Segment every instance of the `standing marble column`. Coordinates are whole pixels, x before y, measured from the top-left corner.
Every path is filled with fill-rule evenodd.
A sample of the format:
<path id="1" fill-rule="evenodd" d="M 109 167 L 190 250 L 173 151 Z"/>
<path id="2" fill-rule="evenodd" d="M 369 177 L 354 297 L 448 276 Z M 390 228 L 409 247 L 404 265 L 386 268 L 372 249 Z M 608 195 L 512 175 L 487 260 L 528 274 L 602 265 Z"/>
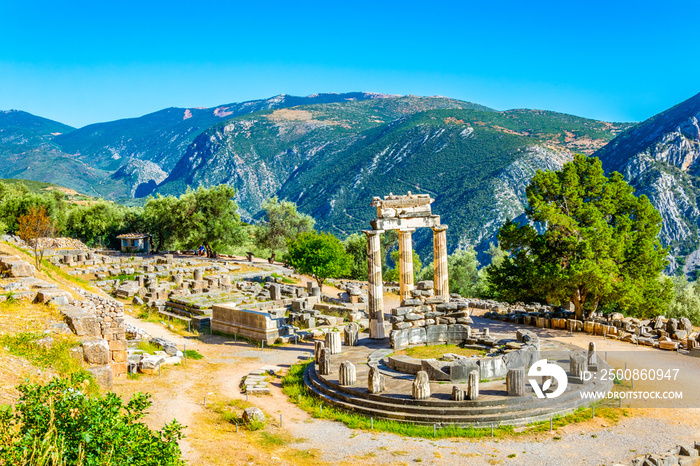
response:
<path id="1" fill-rule="evenodd" d="M 342 351 L 340 331 L 329 331 L 325 336 L 325 347 L 330 350 L 330 354 L 340 354 Z"/>
<path id="2" fill-rule="evenodd" d="M 406 229 L 404 230 L 399 230 L 399 265 L 400 287 L 400 300 L 411 299 L 410 291 L 414 289 L 413 268 L 413 258 L 412 237 L 412 233 L 416 229 Z"/>
<path id="3" fill-rule="evenodd" d="M 319 364 L 320 359 L 321 355 L 321 350 L 325 347 L 325 343 L 322 341 L 314 341 L 314 350 L 315 364 Z"/>
<path id="4" fill-rule="evenodd" d="M 445 301 L 449 301 L 449 292 L 448 271 L 447 260 L 446 225 L 442 225 L 432 228 L 433 232 L 434 248 L 433 252 L 434 262 L 434 279 L 435 295 L 443 297 Z"/>
<path id="5" fill-rule="evenodd" d="M 506 375 L 506 390 L 508 396 L 525 396 L 525 372 L 524 368 L 518 368 L 514 369 L 509 369 Z"/>
<path id="6" fill-rule="evenodd" d="M 384 323 L 383 294 L 382 268 L 380 235 L 384 230 L 362 230 L 367 235 L 368 269 L 368 310 L 370 321 L 370 339 L 381 339 L 385 338 Z"/>

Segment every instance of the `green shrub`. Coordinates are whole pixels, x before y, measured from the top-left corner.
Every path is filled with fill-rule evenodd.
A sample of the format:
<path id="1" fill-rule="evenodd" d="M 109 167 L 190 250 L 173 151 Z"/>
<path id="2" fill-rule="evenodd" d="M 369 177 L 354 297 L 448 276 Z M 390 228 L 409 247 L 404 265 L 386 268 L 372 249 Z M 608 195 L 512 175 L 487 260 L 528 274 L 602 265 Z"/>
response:
<path id="1" fill-rule="evenodd" d="M 140 421 L 151 404 L 148 394 L 136 393 L 126 405 L 114 392 L 101 396 L 90 396 L 83 391 L 83 379 L 75 375 L 69 378 L 54 379 L 45 385 L 26 383 L 19 386 L 20 398 L 15 408 L 0 409 L 0 464 L 15 465 L 23 464 L 42 465 L 102 465 L 179 466 L 184 465 L 177 441 L 183 437 L 181 425 L 174 420 L 159 430 L 154 431 Z"/>
<path id="2" fill-rule="evenodd" d="M 666 316 L 670 318 L 674 318 L 679 319 L 685 317 L 689 319 L 694 325 L 700 325 L 700 281 L 690 282 L 684 277 L 671 277 L 674 289 L 674 295 L 670 303 Z"/>

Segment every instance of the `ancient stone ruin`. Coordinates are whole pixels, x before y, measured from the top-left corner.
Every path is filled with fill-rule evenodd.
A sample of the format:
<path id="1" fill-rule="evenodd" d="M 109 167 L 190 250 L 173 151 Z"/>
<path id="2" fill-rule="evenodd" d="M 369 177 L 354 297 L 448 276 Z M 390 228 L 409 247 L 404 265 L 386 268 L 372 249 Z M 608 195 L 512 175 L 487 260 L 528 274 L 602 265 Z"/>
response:
<path id="1" fill-rule="evenodd" d="M 445 236 L 446 228 L 430 210 L 431 197 L 424 195 L 409 195 L 403 196 L 390 195 L 382 199 L 376 197 L 371 205 L 377 207 L 377 219 L 372 221 L 372 229 L 364 231 L 368 238 L 368 288 L 369 338 L 358 334 L 352 324 L 344 327 L 345 338 L 341 340 L 340 332 L 328 331 L 323 342 L 316 342 L 314 363 L 307 367 L 304 379 L 309 389 L 326 403 L 372 417 L 429 425 L 489 426 L 499 424 L 522 425 L 571 411 L 590 402 L 581 392 L 606 393 L 612 386 L 612 381 L 598 377 L 598 373 L 610 367 L 595 355 L 595 345 L 591 345 L 585 354 L 576 352 L 568 359 L 563 359 L 563 354 L 570 354 L 570 348 L 561 343 L 548 341 L 543 350 L 538 335 L 523 328 L 511 333 L 494 332 L 482 325 L 475 327 L 469 311 L 483 305 L 480 301 L 449 294 Z M 391 309 L 391 329 L 387 346 L 385 332 L 379 233 L 389 229 L 399 230 L 400 258 L 400 306 Z M 411 233 L 420 226 L 434 229 L 435 280 L 413 283 Z M 539 383 L 544 393 L 552 393 L 556 385 L 541 376 L 529 377 L 529 367 L 553 360 L 572 382 L 556 399 L 538 398 L 531 383 Z M 419 358 L 403 354 L 403 350 L 417 346 L 454 344 L 471 351 L 470 355 L 447 353 L 438 358 Z M 594 376 L 581 379 L 581 371 L 590 371 Z"/>
<path id="2" fill-rule="evenodd" d="M 370 338 L 375 339 L 385 338 L 383 307 L 382 261 L 380 243 L 380 234 L 387 230 L 399 230 L 399 260 L 400 296 L 402 300 L 409 299 L 414 288 L 413 279 L 413 258 L 412 235 L 416 228 L 427 227 L 433 229 L 434 247 L 434 288 L 435 296 L 445 301 L 449 300 L 447 261 L 446 226 L 440 224 L 440 217 L 432 214 L 430 205 L 434 200 L 425 194 L 412 195 L 409 191 L 407 195 L 390 195 L 383 198 L 375 197 L 371 205 L 377 208 L 377 218 L 370 222 L 372 229 L 363 231 L 368 237 L 368 311 L 370 318 Z"/>

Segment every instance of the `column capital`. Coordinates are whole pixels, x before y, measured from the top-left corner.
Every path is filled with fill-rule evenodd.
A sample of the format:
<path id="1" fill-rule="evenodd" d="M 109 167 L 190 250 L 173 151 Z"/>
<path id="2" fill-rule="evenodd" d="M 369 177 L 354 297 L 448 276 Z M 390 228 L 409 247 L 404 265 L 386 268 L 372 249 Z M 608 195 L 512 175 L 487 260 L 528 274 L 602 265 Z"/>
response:
<path id="1" fill-rule="evenodd" d="M 384 230 L 377 230 L 371 229 L 373 230 L 362 230 L 362 232 L 368 236 L 372 236 L 384 233 Z"/>
<path id="2" fill-rule="evenodd" d="M 402 233 L 412 233 L 416 231 L 416 228 L 402 228 L 397 230 L 399 231 L 397 232 Z"/>
<path id="3" fill-rule="evenodd" d="M 435 232 L 439 232 L 446 231 L 448 228 L 448 226 L 443 224 L 441 225 L 440 225 L 432 227 L 432 230 Z"/>

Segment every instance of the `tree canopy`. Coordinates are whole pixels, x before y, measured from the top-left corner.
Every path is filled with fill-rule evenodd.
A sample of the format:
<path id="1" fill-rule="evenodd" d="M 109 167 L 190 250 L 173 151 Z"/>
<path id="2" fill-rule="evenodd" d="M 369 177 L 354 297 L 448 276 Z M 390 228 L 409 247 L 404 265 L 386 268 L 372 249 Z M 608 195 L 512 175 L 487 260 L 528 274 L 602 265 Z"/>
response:
<path id="1" fill-rule="evenodd" d="M 351 266 L 352 258 L 346 253 L 343 243 L 330 233 L 318 233 L 314 231 L 300 234 L 296 240 L 289 242 L 287 254 L 284 259 L 299 273 L 311 275 L 321 287 L 326 278 L 340 277 L 349 272 Z"/>
<path id="2" fill-rule="evenodd" d="M 271 253 L 271 260 L 274 260 L 276 255 L 283 255 L 287 250 L 287 245 L 288 241 L 294 241 L 300 233 L 312 231 L 314 226 L 315 221 L 312 217 L 298 212 L 296 204 L 289 201 L 279 201 L 276 196 L 265 201 L 262 206 L 266 214 L 266 220 L 256 229 L 255 236 L 255 242 L 258 247 L 269 249 Z"/>
<path id="3" fill-rule="evenodd" d="M 30 207 L 27 213 L 18 218 L 19 230 L 18 232 L 21 239 L 32 245 L 34 251 L 35 263 L 37 270 L 41 270 L 41 261 L 43 257 L 44 250 L 40 243 L 42 238 L 48 238 L 53 236 L 56 230 L 55 222 L 47 214 L 46 209 L 43 205 L 38 207 L 34 206 Z"/>
<path id="4" fill-rule="evenodd" d="M 220 185 L 212 188 L 199 187 L 196 191 L 189 190 L 179 198 L 176 206 L 182 219 L 177 230 L 181 241 L 184 246 L 194 248 L 200 245 L 205 247 L 208 257 L 214 257 L 214 251 L 228 245 L 238 245 L 244 241 L 243 232 L 237 205 L 234 199 L 235 189 L 227 185 Z"/>
<path id="5" fill-rule="evenodd" d="M 614 303 L 617 308 L 643 315 L 666 307 L 671 296 L 671 286 L 668 280 L 660 280 L 660 273 L 667 264 L 667 253 L 658 240 L 662 219 L 646 196 L 635 196 L 633 189 L 617 171 L 606 177 L 599 159 L 578 155 L 559 171 L 537 171 L 526 191 L 529 206 L 525 213 L 532 224 L 520 225 L 508 220 L 501 228 L 498 235 L 500 246 L 510 254 L 499 264 L 488 267 L 489 280 L 498 297 L 509 300 L 546 300 L 555 304 L 573 303 L 578 317 L 582 318 L 598 309 L 601 305 Z"/>
<path id="6" fill-rule="evenodd" d="M 396 282 L 400 281 L 400 269 L 399 271 L 400 253 L 397 249 L 389 253 L 389 256 L 394 264 L 394 268 L 383 267 L 383 279 L 386 281 L 391 281 Z M 415 282 L 422 268 L 422 262 L 419 256 L 415 250 L 412 250 L 412 255 L 413 277 Z M 383 261 L 385 265 L 387 261 Z"/>
<path id="7" fill-rule="evenodd" d="M 146 202 L 143 209 L 143 221 L 148 227 L 148 231 L 152 236 L 155 241 L 155 251 L 161 251 L 176 238 L 184 221 L 183 214 L 180 204 L 179 199 L 173 196 L 162 196 L 159 194 L 155 198 L 149 197 Z"/>

